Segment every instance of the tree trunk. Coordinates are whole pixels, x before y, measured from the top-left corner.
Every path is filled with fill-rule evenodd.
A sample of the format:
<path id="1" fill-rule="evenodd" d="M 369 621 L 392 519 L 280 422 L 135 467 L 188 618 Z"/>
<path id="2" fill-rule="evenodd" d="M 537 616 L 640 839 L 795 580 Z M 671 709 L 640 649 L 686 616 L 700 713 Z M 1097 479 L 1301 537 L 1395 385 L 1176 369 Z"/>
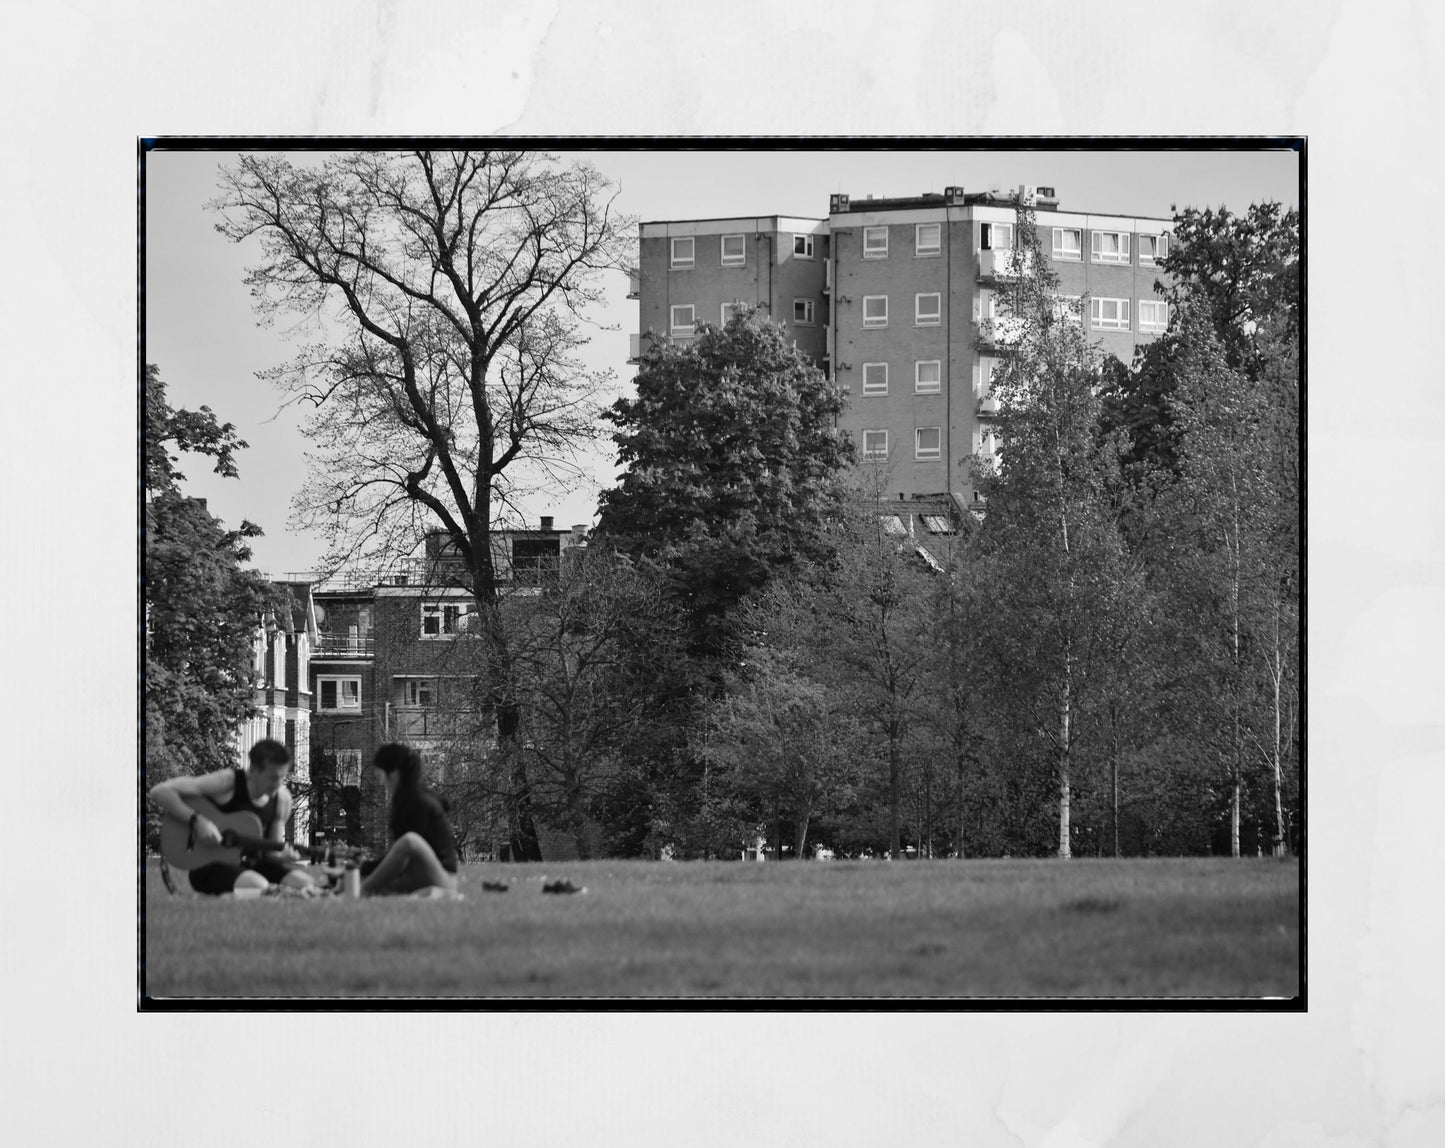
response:
<path id="1" fill-rule="evenodd" d="M 810 819 L 808 813 L 804 812 L 798 815 L 795 827 L 795 854 L 798 860 L 803 859 L 807 832 Z"/>
<path id="2" fill-rule="evenodd" d="M 962 860 L 965 856 L 965 837 L 966 811 L 964 797 L 965 765 L 964 754 L 960 751 L 957 756 L 958 832 L 955 848 L 955 858 Z"/>
<path id="3" fill-rule="evenodd" d="M 1282 652 L 1280 648 L 1279 621 L 1279 612 L 1276 608 L 1275 622 L 1273 670 L 1274 714 L 1273 788 L 1275 823 L 1274 855 L 1281 858 L 1287 854 L 1287 843 L 1282 806 L 1281 719 L 1281 682 L 1283 670 Z"/>
<path id="4" fill-rule="evenodd" d="M 1070 765 L 1071 681 L 1071 662 L 1066 645 L 1064 676 L 1059 709 L 1059 834 L 1058 857 L 1068 860 L 1071 856 L 1070 829 Z"/>
<path id="5" fill-rule="evenodd" d="M 900 858 L 900 825 L 899 802 L 900 772 L 899 721 L 895 718 L 889 722 L 889 764 L 890 856 L 894 861 Z"/>
<path id="6" fill-rule="evenodd" d="M 1113 855 L 1116 859 L 1120 856 L 1119 833 L 1118 741 L 1117 718 L 1115 714 L 1115 720 L 1112 724 L 1110 761 L 1111 767 L 1111 810 Z"/>

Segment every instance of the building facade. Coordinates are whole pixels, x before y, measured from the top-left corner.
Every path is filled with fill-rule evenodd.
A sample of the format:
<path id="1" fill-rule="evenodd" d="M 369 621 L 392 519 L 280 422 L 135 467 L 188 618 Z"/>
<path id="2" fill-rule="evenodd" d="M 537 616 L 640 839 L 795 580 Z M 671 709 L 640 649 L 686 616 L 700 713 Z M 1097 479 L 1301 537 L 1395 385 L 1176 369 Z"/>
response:
<path id="1" fill-rule="evenodd" d="M 1009 349 L 1010 327 L 997 306 L 1000 286 L 1010 273 L 1020 208 L 1032 210 L 1042 252 L 1059 279 L 1059 293 L 1101 349 L 1129 362 L 1136 344 L 1155 338 L 1167 328 L 1167 306 L 1154 291 L 1173 226 L 1169 220 L 1062 211 L 1052 188 L 1025 186 L 1011 192 L 967 192 L 959 186 L 913 198 L 877 199 L 834 195 L 825 221 L 778 216 L 646 223 L 641 226 L 638 272 L 633 283 L 640 313 L 633 360 L 645 338 L 691 339 L 695 322 L 724 322 L 734 302 L 763 306 L 843 386 L 850 400 L 839 427 L 854 439 L 860 459 L 876 465 L 888 501 L 923 505 L 899 510 L 910 534 L 926 515 L 956 516 L 978 504 L 970 459 L 996 453 L 990 377 Z"/>
<path id="2" fill-rule="evenodd" d="M 310 746 L 316 810 L 310 829 L 311 844 L 333 840 L 380 849 L 386 845 L 386 795 L 368 767 L 376 748 L 389 741 L 405 741 L 421 752 L 430 782 L 445 789 L 495 744 L 493 719 L 480 692 L 485 653 L 463 565 L 439 535 L 431 535 L 421 557 L 396 562 L 384 570 L 346 573 L 313 586 L 318 633 L 310 662 L 313 709 Z M 504 594 L 541 594 L 569 552 L 586 545 L 587 526 L 556 529 L 545 516 L 536 530 L 500 531 L 493 535 L 493 560 Z"/>
<path id="3" fill-rule="evenodd" d="M 291 825 L 287 828 L 288 840 L 308 840 L 311 830 L 311 808 L 304 798 L 310 787 L 312 696 L 311 658 L 318 639 L 316 608 L 309 583 L 302 581 L 274 582 L 283 592 L 284 604 L 261 619 L 253 639 L 254 712 L 237 733 L 238 758 L 243 762 L 252 746 L 267 738 L 285 743 L 292 755 L 291 784 L 298 796 Z"/>

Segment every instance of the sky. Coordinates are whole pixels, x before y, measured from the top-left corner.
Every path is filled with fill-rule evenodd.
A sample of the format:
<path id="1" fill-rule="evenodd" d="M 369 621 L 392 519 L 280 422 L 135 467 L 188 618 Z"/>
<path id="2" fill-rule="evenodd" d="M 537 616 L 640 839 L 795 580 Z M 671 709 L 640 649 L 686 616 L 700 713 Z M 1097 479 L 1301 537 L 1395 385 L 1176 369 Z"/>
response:
<path id="1" fill-rule="evenodd" d="M 1298 205 L 1298 155 L 1288 150 L 1214 151 L 1061 149 L 1056 147 L 1017 151 L 818 149 L 633 150 L 561 153 L 563 161 L 585 157 L 618 186 L 617 208 L 643 221 L 776 214 L 820 218 L 827 215 L 829 195 L 840 191 L 856 198 L 916 195 L 958 185 L 971 189 L 1036 183 L 1056 188 L 1061 210 L 1169 217 L 1174 206 L 1226 206 L 1237 212 L 1265 199 Z M 301 414 L 256 373 L 287 361 L 296 353 L 283 323 L 260 328 L 242 277 L 259 252 L 255 243 L 232 244 L 214 230 L 218 217 L 204 206 L 217 192 L 217 172 L 236 152 L 158 150 L 147 156 L 145 179 L 145 354 L 160 370 L 172 407 L 209 407 L 250 445 L 238 458 L 239 479 L 221 479 L 200 458 L 181 462 L 188 492 L 201 497 L 230 528 L 249 518 L 266 532 L 252 547 L 255 567 L 274 576 L 314 569 L 324 548 L 319 538 L 288 527 L 291 498 L 304 482 L 306 441 L 300 429 Z M 627 279 L 618 273 L 606 279 L 607 304 L 588 316 L 597 325 L 585 356 L 589 366 L 614 370 L 615 396 L 629 392 L 628 335 L 637 328 L 637 303 L 626 299 Z M 558 527 L 594 522 L 598 493 L 617 478 L 612 444 L 604 437 L 591 459 L 591 482 L 527 501 L 527 518 L 552 515 Z"/>

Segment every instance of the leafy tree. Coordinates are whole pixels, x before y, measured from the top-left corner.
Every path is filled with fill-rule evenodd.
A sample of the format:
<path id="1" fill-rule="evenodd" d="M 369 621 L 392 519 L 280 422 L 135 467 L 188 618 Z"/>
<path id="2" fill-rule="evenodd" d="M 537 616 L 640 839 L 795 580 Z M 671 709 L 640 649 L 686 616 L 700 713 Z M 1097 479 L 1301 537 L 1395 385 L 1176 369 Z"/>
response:
<path id="1" fill-rule="evenodd" d="M 627 266 L 631 221 L 613 212 L 611 185 L 587 164 L 559 167 L 552 156 L 512 150 L 345 154 L 308 167 L 274 156 L 248 155 L 222 174 L 218 230 L 232 242 L 258 241 L 263 258 L 246 277 L 264 322 L 288 312 L 312 323 L 321 339 L 270 376 L 291 398 L 315 408 L 307 430 L 314 443 L 310 479 L 295 501 L 297 519 L 330 539 L 329 563 L 411 551 L 428 528 L 443 530 L 479 608 L 489 653 L 488 680 L 501 750 L 515 752 L 520 718 L 507 635 L 499 611 L 492 534 L 532 483 L 558 483 L 576 475 L 576 452 L 595 435 L 593 400 L 608 375 L 586 372 L 579 359 L 587 310 L 602 299 L 598 273 Z M 515 753 L 514 856 L 539 857 L 527 807 L 528 786 L 521 755 Z"/>
<path id="2" fill-rule="evenodd" d="M 596 543 L 560 570 L 557 583 L 540 596 L 516 599 L 507 605 L 523 718 L 524 749 L 539 808 L 557 825 L 575 833 L 583 857 L 589 855 L 589 826 L 596 825 L 606 791 L 619 780 L 631 745 L 663 704 L 678 628 L 674 609 L 655 578 L 636 570 Z"/>
<path id="3" fill-rule="evenodd" d="M 833 692 L 814 680 L 798 664 L 798 652 L 778 650 L 764 643 L 749 646 L 746 666 L 736 677 L 732 688 L 715 703 L 709 718 L 704 756 L 720 770 L 719 783 L 738 800 L 739 807 L 752 811 L 754 825 L 771 813 L 776 826 L 786 812 L 794 826 L 793 857 L 802 859 L 812 819 L 845 807 L 862 772 L 857 752 L 862 736 L 857 722 Z M 781 833 L 776 833 L 777 857 L 782 858 Z"/>
<path id="4" fill-rule="evenodd" d="M 602 495 L 602 530 L 621 550 L 670 572 L 678 594 L 693 616 L 697 650 L 715 655 L 723 647 L 726 613 L 743 597 L 799 562 L 822 559 L 828 552 L 826 525 L 839 506 L 843 468 L 851 459 L 851 443 L 834 425 L 844 403 L 842 392 L 787 337 L 783 329 L 753 310 L 736 313 L 723 328 L 699 323 L 697 338 L 679 343 L 654 338 L 642 358 L 635 399 L 619 399 L 605 416 L 615 427 L 619 461 L 626 468 L 618 485 Z"/>
<path id="5" fill-rule="evenodd" d="M 183 494 L 180 453 L 210 458 L 216 473 L 236 478 L 235 454 L 246 446 L 230 423 L 219 423 L 207 406 L 195 412 L 170 407 L 156 364 L 146 366 L 144 461 L 146 500 L 145 588 L 147 617 L 145 701 L 146 774 L 149 785 L 176 775 L 204 772 L 235 765 L 235 736 L 253 711 L 253 642 L 263 615 L 279 605 L 269 584 L 259 574 L 241 568 L 251 555 L 246 542 L 262 532 L 248 520 L 230 532 L 207 510 L 205 501 Z"/>
<path id="6" fill-rule="evenodd" d="M 1118 526 L 1119 487 L 1116 438 L 1100 434 L 1098 387 L 1101 359 L 1067 305 L 1057 297 L 1057 281 L 1040 251 L 1031 213 L 1021 211 L 1011 273 L 1000 293 L 998 322 L 991 336 L 1010 348 L 991 383 L 1000 405 L 997 426 L 1002 448 L 997 473 L 982 475 L 988 511 L 979 540 L 985 556 L 990 605 L 990 650 L 1004 663 L 1016 702 L 1028 712 L 1030 724 L 1052 748 L 1058 789 L 1058 855 L 1071 857 L 1070 804 L 1080 702 L 1107 656 L 1107 642 L 1124 603 L 1137 588 L 1139 574 L 1128 562 Z"/>

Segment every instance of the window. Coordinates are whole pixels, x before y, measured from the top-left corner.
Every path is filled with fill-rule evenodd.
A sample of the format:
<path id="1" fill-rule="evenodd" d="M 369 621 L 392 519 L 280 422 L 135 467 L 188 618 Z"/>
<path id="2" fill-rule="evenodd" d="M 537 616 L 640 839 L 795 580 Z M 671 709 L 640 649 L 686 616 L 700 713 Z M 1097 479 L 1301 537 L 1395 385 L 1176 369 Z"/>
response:
<path id="1" fill-rule="evenodd" d="M 888 453 L 888 431 L 883 429 L 863 430 L 863 458 L 868 459 L 879 459 L 886 458 Z"/>
<path id="2" fill-rule="evenodd" d="M 671 245 L 671 267 L 675 269 L 692 268 L 694 263 L 695 240 L 691 237 L 672 238 Z"/>
<path id="3" fill-rule="evenodd" d="M 879 523 L 884 533 L 893 537 L 907 537 L 908 530 L 899 515 L 879 515 Z"/>
<path id="4" fill-rule="evenodd" d="M 360 711 L 360 696 L 361 677 L 336 677 L 318 676 L 317 680 L 319 696 L 319 712 Z"/>
<path id="5" fill-rule="evenodd" d="M 915 326 L 938 325 L 940 321 L 941 307 L 941 293 L 923 293 L 915 295 Z"/>
<path id="6" fill-rule="evenodd" d="M 670 322 L 672 335 L 690 335 L 694 333 L 695 325 L 695 309 L 693 305 L 673 305 L 670 310 Z"/>
<path id="7" fill-rule="evenodd" d="M 1168 247 L 1169 237 L 1167 233 L 1159 235 L 1141 235 L 1137 236 L 1139 261 L 1140 266 L 1156 266 L 1164 260 L 1168 253 Z"/>
<path id="8" fill-rule="evenodd" d="M 919 224 L 915 226 L 915 255 L 920 256 L 933 256 L 941 253 L 941 224 L 932 224 Z"/>
<path id="9" fill-rule="evenodd" d="M 888 228 L 884 226 L 863 228 L 863 255 L 864 259 L 886 258 L 888 254 Z"/>
<path id="10" fill-rule="evenodd" d="M 1080 229 L 1058 228 L 1052 228 L 1052 256 L 1054 260 L 1081 261 L 1081 233 Z"/>
<path id="11" fill-rule="evenodd" d="M 725 326 L 732 319 L 734 315 L 743 312 L 747 310 L 747 305 L 740 300 L 735 300 L 731 302 L 722 304 L 720 311 L 720 319 L 721 325 Z"/>
<path id="12" fill-rule="evenodd" d="M 361 763 L 362 753 L 360 749 L 342 749 L 335 751 L 335 780 L 337 785 L 343 787 L 359 787 L 361 782 Z"/>
<path id="13" fill-rule="evenodd" d="M 403 680 L 402 705 L 413 707 L 429 708 L 435 705 L 436 693 L 435 681 L 431 679 L 412 678 Z"/>
<path id="14" fill-rule="evenodd" d="M 1056 295 L 1052 303 L 1052 310 L 1053 318 L 1057 321 L 1070 323 L 1074 325 L 1082 325 L 1082 318 L 1080 302 L 1082 297 L 1075 295 Z"/>
<path id="15" fill-rule="evenodd" d="M 1161 301 L 1139 300 L 1138 305 L 1138 331 L 1143 332 L 1158 333 L 1166 331 L 1168 324 L 1168 302 Z"/>
<path id="16" fill-rule="evenodd" d="M 980 223 L 980 250 L 1011 250 L 1013 246 L 1014 225 L 1010 223 Z M 1054 234 L 1058 234 L 1057 228 Z"/>
<path id="17" fill-rule="evenodd" d="M 863 297 L 863 324 L 864 328 L 881 327 L 886 327 L 888 323 L 888 297 L 884 295 Z"/>
<path id="18" fill-rule="evenodd" d="M 1092 261 L 1096 263 L 1128 264 L 1130 260 L 1130 234 L 1125 232 L 1096 231 L 1091 233 Z"/>
<path id="19" fill-rule="evenodd" d="M 974 392 L 977 398 L 984 399 L 992 397 L 992 378 L 997 366 L 997 361 L 992 359 L 980 359 L 979 363 L 973 369 Z"/>
<path id="20" fill-rule="evenodd" d="M 924 514 L 920 516 L 926 528 L 933 534 L 951 534 L 952 530 L 947 519 L 939 515 Z"/>
<path id="21" fill-rule="evenodd" d="M 745 264 L 745 237 L 739 233 L 734 235 L 725 235 L 721 237 L 721 265 L 726 266 L 740 266 Z"/>
<path id="22" fill-rule="evenodd" d="M 1117 330 L 1126 331 L 1130 329 L 1130 303 L 1129 299 L 1091 298 L 1091 318 L 1093 329 L 1104 330 Z"/>
<path id="23" fill-rule="evenodd" d="M 930 393 L 939 393 L 941 389 L 941 360 L 932 360 L 930 361 L 916 361 L 915 366 L 915 393 L 921 394 Z"/>
<path id="24" fill-rule="evenodd" d="M 915 460 L 935 460 L 941 458 L 941 427 L 926 427 L 915 429 Z"/>
<path id="25" fill-rule="evenodd" d="M 863 363 L 863 379 L 862 394 L 867 395 L 882 395 L 888 392 L 888 369 L 886 363 Z"/>
<path id="26" fill-rule="evenodd" d="M 793 304 L 793 320 L 796 325 L 814 325 L 814 301 L 810 299 L 794 299 Z"/>
<path id="27" fill-rule="evenodd" d="M 423 602 L 421 606 L 421 638 L 450 638 L 466 631 L 470 624 L 469 620 L 473 607 L 468 603 L 458 602 Z"/>
<path id="28" fill-rule="evenodd" d="M 793 235 L 793 254 L 795 258 L 814 259 L 814 237 L 810 235 Z"/>

